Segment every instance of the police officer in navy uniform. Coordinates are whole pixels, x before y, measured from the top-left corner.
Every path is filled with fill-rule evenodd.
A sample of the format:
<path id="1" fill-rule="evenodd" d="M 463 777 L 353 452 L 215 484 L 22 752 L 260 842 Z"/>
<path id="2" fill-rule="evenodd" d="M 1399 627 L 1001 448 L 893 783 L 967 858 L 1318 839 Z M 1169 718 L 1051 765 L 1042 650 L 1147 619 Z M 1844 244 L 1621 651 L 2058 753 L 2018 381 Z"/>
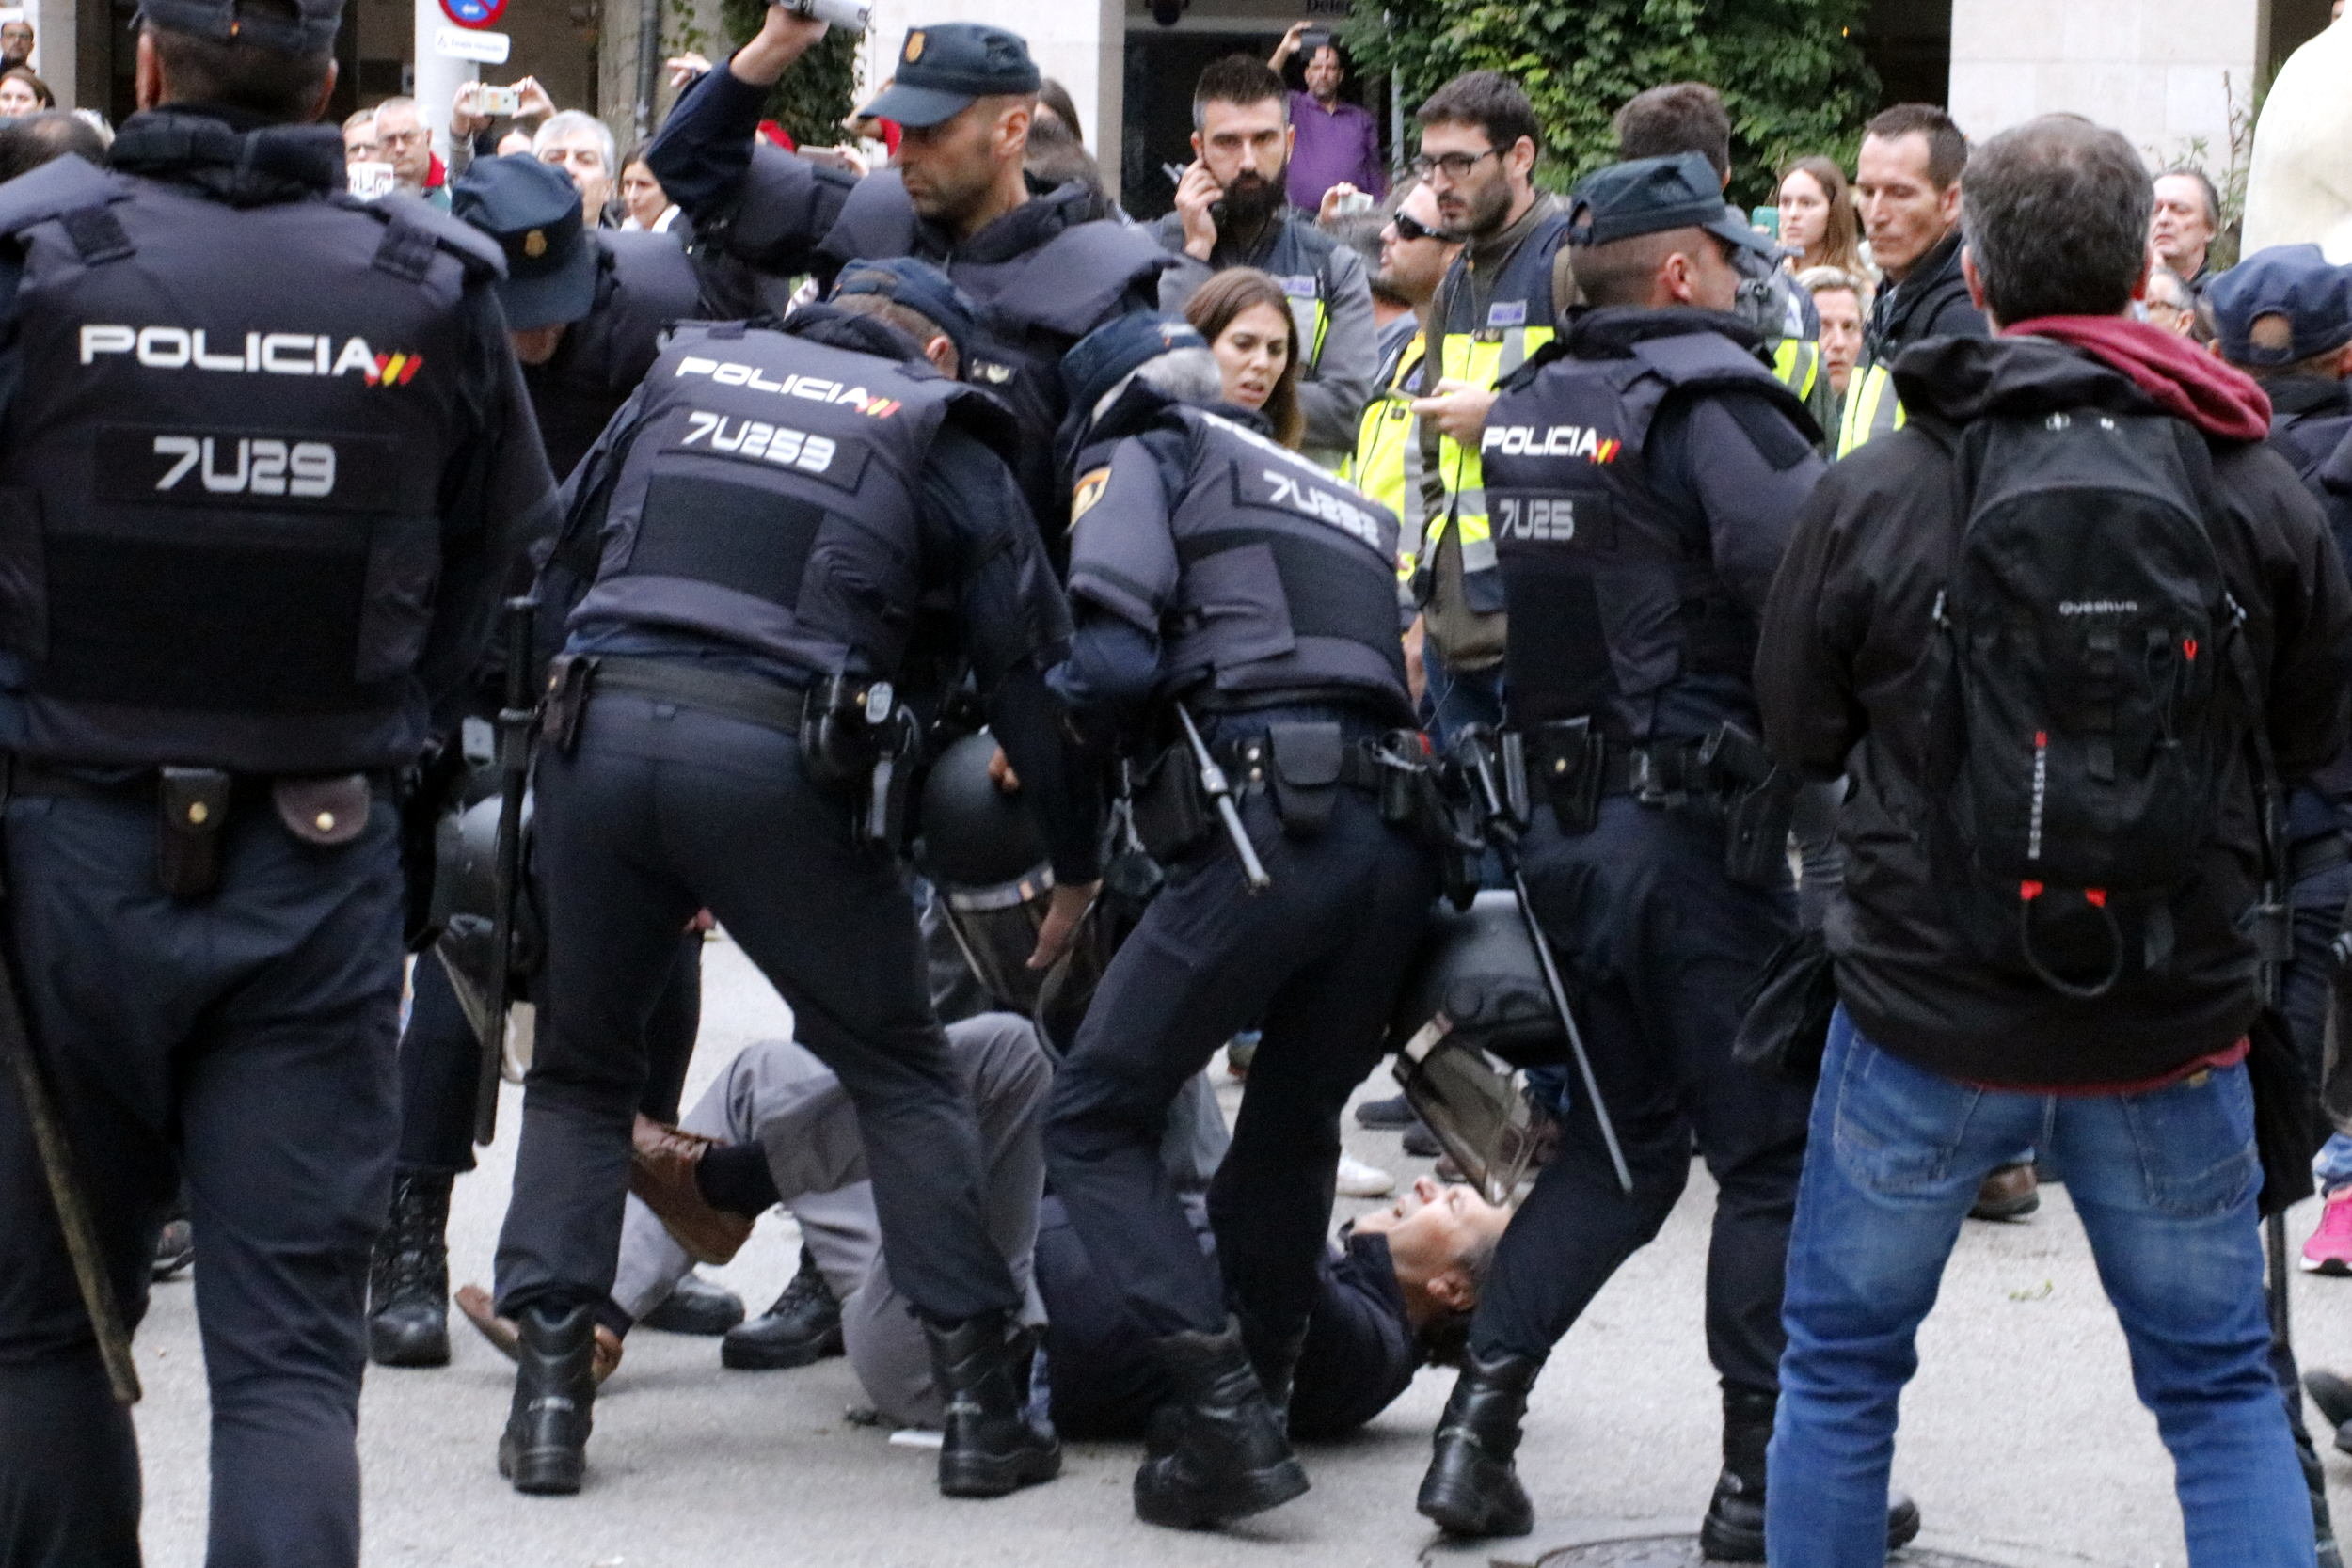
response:
<path id="1" fill-rule="evenodd" d="M 604 541 L 599 577 L 572 614 L 570 645 L 550 674 L 536 787 L 538 868 L 547 901 L 548 970 L 511 1205 L 497 1254 L 498 1311 L 520 1323 L 522 1363 L 499 1464 L 521 1492 L 567 1494 L 580 1485 L 591 1413 L 593 1315 L 612 1286 L 626 1193 L 707 1182 L 706 1143 L 645 1123 L 632 1150 L 631 1120 L 646 1070 L 641 1032 L 686 918 L 707 907 L 793 1007 L 801 1041 L 837 1073 L 857 1108 L 894 1280 L 923 1319 L 949 1407 L 938 1475 L 950 1496 L 996 1496 L 1057 1473 L 1058 1447 L 1023 1418 L 1010 1333 L 1023 1299 L 983 1224 L 976 1127 L 928 1002 L 914 919 L 894 852 L 914 724 L 902 683 L 953 632 L 1045 837 L 1057 883 L 1040 943 L 1041 962 L 1066 946 L 1097 877 L 1101 809 L 1070 764 L 1042 675 L 1067 640 L 1067 611 L 1007 463 L 1012 428 L 993 401 L 950 378 L 974 337 L 970 306 L 935 268 L 903 259 L 849 269 L 831 306 L 804 308 L 779 330 L 732 324 L 682 328 L 567 491 Z"/>
<path id="2" fill-rule="evenodd" d="M 1168 868 L 1167 883 L 1111 962 L 1056 1083 L 1046 1132 L 1050 1179 L 1087 1253 L 1150 1334 L 1173 1392 L 1133 1494 L 1139 1517 L 1177 1528 L 1219 1525 L 1277 1505 L 1307 1488 L 1281 1418 L 1308 1323 L 1333 1197 L 1342 1107 L 1376 1061 L 1389 1008 L 1436 890 L 1436 863 L 1403 813 L 1422 752 L 1406 687 L 1394 574 L 1399 531 L 1395 516 L 1269 438 L 1255 416 L 1216 404 L 1220 378 L 1198 334 L 1179 324 L 1130 318 L 1091 334 L 1070 358 L 1071 404 L 1092 427 L 1076 461 L 1070 583 L 1076 619 L 1071 659 L 1053 679 L 1083 730 L 1123 742 L 1145 847 Z M 1256 1023 L 1263 1032 L 1232 1143 L 1209 1194 L 1219 1263 L 1204 1259 L 1159 1152 L 1169 1104 L 1226 1038 Z M 1271 886 L 1252 895 L 1239 850 L 1197 797 L 1198 768 L 1174 709 L 1183 703 L 1240 795 L 1240 816 Z"/>
<path id="3" fill-rule="evenodd" d="M 826 280 L 850 259 L 914 256 L 940 265 L 982 309 L 965 380 L 988 389 L 1012 409 L 1023 440 L 1015 473 L 1057 552 L 1069 498 L 1052 460 L 1052 440 L 1067 411 L 1058 365 L 1074 341 L 1113 316 L 1155 309 L 1158 275 L 1172 261 L 1144 230 L 1129 227 L 1099 191 L 1076 180 L 1047 190 L 1027 181 L 1024 154 L 1041 78 L 1023 38 L 1002 27 L 961 22 L 912 28 L 885 89 L 858 115 L 896 120 L 905 131 L 893 168 L 858 181 L 758 141 L 754 133 L 773 86 L 826 27 L 771 3 L 761 33 L 685 93 L 647 152 L 648 166 L 694 223 L 700 242 L 779 277 L 810 271 Z"/>
<path id="4" fill-rule="evenodd" d="M 682 250 L 665 236 L 587 230 L 578 222 L 579 192 L 561 167 L 520 154 L 478 160 L 452 186 L 452 211 L 503 250 L 508 272 L 497 289 L 551 469 L 560 477 L 576 465 L 653 363 L 664 329 L 698 311 L 696 274 Z M 481 1045 L 439 959 L 429 957 L 413 970 L 414 990 L 401 1048 L 402 1132 L 389 1224 L 379 1239 L 370 1276 L 369 1353 L 378 1366 L 437 1367 L 449 1362 L 446 1222 L 453 1179 L 471 1169 Z M 699 1019 L 701 931 L 682 933 L 677 958 L 648 1024 L 649 1078 L 642 1110 L 658 1120 L 675 1121 Z M 691 1275 L 660 1309 L 655 1326 L 721 1334 L 744 1316 L 741 1301 L 716 1285 Z M 487 722 L 501 705 L 502 681 L 486 670 L 474 694 L 470 717 Z M 583 589 L 595 571 L 594 535 L 585 533 L 563 575 Z M 469 779 L 468 800 L 496 791 L 495 769 L 483 768 Z"/>
<path id="5" fill-rule="evenodd" d="M 667 236 L 582 228 L 568 233 L 543 212 L 555 189 L 543 171 L 562 168 L 520 153 L 475 161 L 452 187 L 452 212 L 497 238 L 507 256 L 510 281 L 504 293 L 517 360 L 522 364 L 551 469 L 561 479 L 570 473 L 651 366 L 669 325 L 700 315 L 700 284 L 693 265 L 679 244 Z M 579 192 L 564 176 L 577 213 Z"/>
<path id="6" fill-rule="evenodd" d="M 1764 1451 L 1776 1398 L 1783 1266 L 1804 1138 L 1808 1094 L 1729 1059 L 1744 993 L 1793 924 L 1784 814 L 1738 838 L 1729 828 L 1777 797 L 1761 759 L 1751 674 L 1760 608 L 1800 506 L 1821 471 L 1812 421 L 1759 355 L 1760 339 L 1732 312 L 1740 281 L 1732 252 L 1763 243 L 1725 212 L 1717 176 L 1703 154 L 1690 153 L 1614 164 L 1589 177 L 1570 204 L 1574 275 L 1591 305 L 1503 386 L 1480 446 L 1509 619 L 1506 722 L 1523 740 L 1532 813 L 1519 853 L 1538 917 L 1568 977 L 1582 1034 L 1633 1177 L 1622 1191 L 1589 1107 L 1567 1109 L 1557 1153 L 1512 1218 L 1471 1325 L 1468 1360 L 1440 1422 L 1417 1506 L 1452 1534 L 1526 1534 L 1534 1515 L 1511 1464 L 1529 1391 L 1548 1354 L 1622 1262 L 1657 1233 L 1687 1184 L 1693 1138 L 1719 1188 L 1707 1286 L 1708 1351 L 1724 1384 L 1725 1466 L 1701 1534 L 1709 1558 L 1761 1560 Z"/>
<path id="7" fill-rule="evenodd" d="M 146 0 L 136 53 L 137 113 L 114 142 L 112 172 L 60 159 L 0 192 L 8 321 L 0 490 L 8 499 L 0 690 L 11 954 L 116 1294 L 135 1323 L 164 1211 L 183 1178 L 205 1255 L 195 1284 L 213 1419 L 209 1562 L 312 1567 L 358 1561 L 358 1416 L 367 1259 L 392 1178 L 403 908 L 393 784 L 482 656 L 494 606 L 531 533 L 551 522 L 551 486 L 492 289 L 501 258 L 476 232 L 405 198 L 366 205 L 346 197 L 339 135 L 313 121 L 332 90 L 340 0 Z M 85 1566 L 138 1563 L 139 1477 L 131 1415 L 113 1402 L 12 1079 L 0 1108 L 0 1562 Z"/>

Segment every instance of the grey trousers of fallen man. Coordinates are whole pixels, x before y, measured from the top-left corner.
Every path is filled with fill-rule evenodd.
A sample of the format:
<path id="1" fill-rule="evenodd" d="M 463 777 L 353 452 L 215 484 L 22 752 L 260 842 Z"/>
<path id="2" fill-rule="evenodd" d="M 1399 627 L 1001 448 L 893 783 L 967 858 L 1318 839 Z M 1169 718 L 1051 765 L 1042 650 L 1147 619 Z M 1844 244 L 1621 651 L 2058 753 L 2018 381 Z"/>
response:
<path id="1" fill-rule="evenodd" d="M 790 1040 L 770 1040 L 745 1048 L 679 1121 L 682 1129 L 735 1143 L 756 1141 L 764 1148 L 775 1184 L 817 1265 L 842 1307 L 846 1354 L 867 1396 L 884 1418 L 901 1426 L 938 1426 L 944 1416 L 920 1324 L 890 1278 L 853 1104 L 834 1074 L 810 1052 Z M 1025 1296 L 1024 1323 L 1043 1323 L 1045 1314 L 1030 1271 L 1043 1180 L 1041 1124 L 1053 1069 L 1033 1026 L 1019 1015 L 983 1013 L 945 1027 L 951 1059 L 977 1110 L 983 1165 L 982 1201 L 987 1231 Z M 632 1195 L 628 1202 L 612 1298 L 622 1309 L 640 1319 L 667 1297 L 692 1264 L 653 1212 Z"/>

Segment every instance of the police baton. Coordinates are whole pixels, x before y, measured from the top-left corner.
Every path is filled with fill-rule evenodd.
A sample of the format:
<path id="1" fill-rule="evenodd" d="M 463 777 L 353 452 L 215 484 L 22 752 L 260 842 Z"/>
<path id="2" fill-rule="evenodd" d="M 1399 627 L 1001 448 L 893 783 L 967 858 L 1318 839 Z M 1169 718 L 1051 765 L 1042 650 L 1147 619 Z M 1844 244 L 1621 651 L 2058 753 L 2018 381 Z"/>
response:
<path id="1" fill-rule="evenodd" d="M 1263 893 L 1272 883 L 1245 829 L 1230 784 L 1187 709 L 1181 703 L 1173 705 L 1195 759 L 1202 790 L 1215 801 L 1226 832 L 1240 859 L 1249 894 Z"/>
<path id="2" fill-rule="evenodd" d="M 1481 724 L 1459 731 L 1452 751 L 1471 791 L 1483 835 L 1502 860 L 1510 878 L 1519 913 L 1535 954 L 1552 1006 L 1562 1025 L 1591 1109 L 1622 1192 L 1631 1194 L 1634 1183 L 1576 1021 L 1550 943 L 1535 914 L 1518 855 L 1518 825 L 1510 809 L 1502 781 L 1497 775 L 1493 733 Z"/>
<path id="3" fill-rule="evenodd" d="M 495 980 L 478 1072 L 474 1143 L 486 1147 L 495 1137 L 501 1074 L 508 1016 L 513 1001 L 517 903 L 522 895 L 523 811 L 528 786 L 531 736 L 536 714 L 531 684 L 532 647 L 537 599 L 525 595 L 507 599 L 503 606 L 505 657 L 503 702 L 495 721 L 501 790 L 496 846 L 496 902 L 493 929 Z"/>
<path id="4" fill-rule="evenodd" d="M 77 1180 L 71 1149 L 40 1065 L 35 1056 L 9 964 L 0 959 L 0 1054 L 6 1054 L 32 1133 L 36 1156 L 56 1216 L 73 1274 L 115 1400 L 126 1408 L 138 1402 L 143 1394 L 132 1357 L 130 1343 L 91 1217 Z"/>

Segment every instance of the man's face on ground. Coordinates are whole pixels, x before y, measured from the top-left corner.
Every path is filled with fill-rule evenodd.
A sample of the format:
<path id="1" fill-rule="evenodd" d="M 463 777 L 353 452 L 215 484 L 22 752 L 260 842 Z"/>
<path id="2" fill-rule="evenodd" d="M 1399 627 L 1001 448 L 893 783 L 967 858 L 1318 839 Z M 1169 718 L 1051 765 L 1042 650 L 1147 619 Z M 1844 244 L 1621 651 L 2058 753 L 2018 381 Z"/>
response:
<path id="1" fill-rule="evenodd" d="M 1318 102 L 1327 104 L 1335 100 L 1343 81 L 1343 71 L 1337 48 L 1327 46 L 1315 50 L 1304 69 L 1304 79 L 1307 89 Z"/>
<path id="2" fill-rule="evenodd" d="M 924 218 L 952 225 L 980 205 L 995 180 L 997 166 L 993 153 L 999 123 L 1014 109 L 1014 100 L 981 98 L 947 119 L 925 128 L 904 127 L 896 163 L 914 211 Z M 1025 143 L 1025 120 L 1021 139 Z"/>
<path id="3" fill-rule="evenodd" d="M 1250 214 L 1263 214 L 1282 198 L 1283 182 L 1291 148 L 1291 132 L 1285 121 L 1285 105 L 1278 98 L 1247 104 L 1211 101 L 1200 105 L 1200 126 L 1193 137 L 1195 151 L 1232 206 Z"/>
<path id="4" fill-rule="evenodd" d="M 1435 198 L 1442 228 L 1457 240 L 1490 235 L 1504 227 L 1514 199 L 1507 168 L 1507 157 L 1493 148 L 1483 126 L 1444 121 L 1422 128 L 1420 155 L 1430 162 L 1425 181 Z M 1448 160 L 1468 164 L 1459 175 L 1448 172 Z"/>
<path id="5" fill-rule="evenodd" d="M 2154 181 L 2152 240 L 2157 257 L 2184 277 L 2192 277 L 2202 267 L 2215 230 L 2206 203 L 2202 183 L 2191 175 L 2166 175 Z"/>
<path id="6" fill-rule="evenodd" d="M 1437 200 L 1426 182 L 1415 186 L 1396 211 L 1404 224 L 1392 220 L 1381 234 L 1380 284 L 1418 307 L 1431 300 L 1445 269 L 1459 246 L 1443 239 Z M 1405 231 L 1409 228 L 1415 231 L 1409 238 Z"/>
<path id="7" fill-rule="evenodd" d="M 0 60 L 8 65 L 21 64 L 28 60 L 34 47 L 35 30 L 30 24 L 20 21 L 0 24 Z"/>
<path id="8" fill-rule="evenodd" d="M 1842 395 L 1846 390 L 1851 371 L 1857 363 L 1863 341 L 1863 323 L 1859 301 L 1853 291 L 1845 289 L 1824 289 L 1813 296 L 1820 325 L 1819 344 L 1835 390 Z"/>
<path id="9" fill-rule="evenodd" d="M 430 137 L 414 107 L 396 107 L 379 110 L 375 121 L 377 156 L 392 164 L 396 180 L 402 187 L 412 190 L 421 188 L 429 175 L 432 153 Z"/>
<path id="10" fill-rule="evenodd" d="M 1464 1183 L 1441 1185 L 1423 1176 L 1391 1204 L 1356 1218 L 1351 1228 L 1357 1233 L 1384 1235 L 1400 1278 L 1422 1282 L 1458 1265 L 1501 1234 L 1510 1217 L 1510 1210 L 1490 1203 Z"/>
<path id="11" fill-rule="evenodd" d="M 1899 280 L 1947 234 L 1959 219 L 1959 183 L 1940 189 L 1929 175 L 1930 147 L 1926 135 L 1915 132 L 1892 138 L 1865 136 L 1858 158 L 1855 190 L 1874 261 Z"/>

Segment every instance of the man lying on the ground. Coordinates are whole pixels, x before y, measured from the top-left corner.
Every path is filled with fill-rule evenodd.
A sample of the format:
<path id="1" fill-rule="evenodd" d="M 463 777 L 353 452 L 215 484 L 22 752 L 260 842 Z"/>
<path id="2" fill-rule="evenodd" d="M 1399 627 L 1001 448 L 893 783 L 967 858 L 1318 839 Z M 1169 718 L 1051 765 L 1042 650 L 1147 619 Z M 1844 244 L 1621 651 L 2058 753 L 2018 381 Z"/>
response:
<path id="1" fill-rule="evenodd" d="M 613 1296 L 600 1316 L 596 1360 L 601 1376 L 619 1364 L 623 1338 L 697 1262 L 732 1259 L 760 1213 L 782 1203 L 803 1232 L 803 1269 L 770 1315 L 729 1335 L 729 1366 L 782 1368 L 845 1352 L 879 1415 L 897 1426 L 938 1426 L 942 1412 L 922 1335 L 889 1280 L 853 1113 L 834 1076 L 797 1043 L 767 1040 L 746 1048 L 672 1131 L 642 1122 Z M 1031 1300 L 1023 1321 L 1045 1328 L 1038 1384 L 1050 1390 L 1052 1418 L 1074 1438 L 1136 1437 L 1166 1393 L 1145 1333 L 1095 1274 L 1043 1181 L 1038 1125 L 1052 1069 L 1031 1025 L 1015 1014 L 987 1013 L 946 1026 L 951 1053 L 977 1108 L 987 1184 L 982 1199 L 993 1239 Z M 1405 1389 L 1420 1366 L 1453 1355 L 1508 1212 L 1465 1189 L 1423 1180 L 1391 1205 L 1359 1218 L 1327 1257 L 1292 1401 L 1292 1430 L 1302 1438 L 1335 1437 L 1367 1421 Z M 512 1334 L 470 1286 L 456 1296 L 469 1322 L 504 1351 Z M 1198 1202 L 1193 1218 L 1204 1252 L 1215 1246 Z"/>

